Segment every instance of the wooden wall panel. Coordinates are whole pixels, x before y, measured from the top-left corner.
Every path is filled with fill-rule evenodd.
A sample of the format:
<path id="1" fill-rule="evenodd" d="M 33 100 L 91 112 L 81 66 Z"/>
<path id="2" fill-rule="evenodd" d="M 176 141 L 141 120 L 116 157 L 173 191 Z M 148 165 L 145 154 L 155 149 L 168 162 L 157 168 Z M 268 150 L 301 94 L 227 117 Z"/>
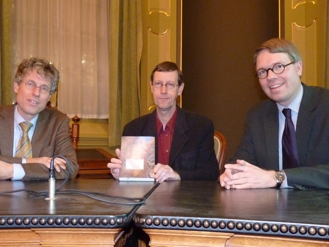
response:
<path id="1" fill-rule="evenodd" d="M 279 0 L 280 8 L 280 36 L 294 42 L 300 51 L 303 59 L 304 68 L 302 80 L 304 82 L 308 85 L 328 87 L 327 65 L 328 57 L 327 53 L 328 41 L 327 25 L 328 19 L 327 15 L 328 13 L 328 1 L 320 0 L 285 0 L 287 1 Z"/>
<path id="2" fill-rule="evenodd" d="M 180 29 L 181 21 L 181 0 L 164 0 L 160 1 L 156 0 L 143 0 L 143 47 L 141 71 L 141 116 L 154 110 L 154 105 L 149 83 L 150 81 L 150 74 L 157 63 L 167 60 L 175 62 L 179 65 L 181 64 L 181 27 Z"/>

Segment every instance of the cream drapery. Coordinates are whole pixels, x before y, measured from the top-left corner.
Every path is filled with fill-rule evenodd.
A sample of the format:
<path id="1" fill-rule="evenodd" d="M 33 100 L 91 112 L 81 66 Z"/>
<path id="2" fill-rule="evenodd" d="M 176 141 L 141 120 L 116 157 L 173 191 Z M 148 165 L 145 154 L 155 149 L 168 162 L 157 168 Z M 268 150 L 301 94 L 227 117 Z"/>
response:
<path id="1" fill-rule="evenodd" d="M 8 105 L 12 103 L 12 99 L 14 94 L 12 88 L 11 70 L 11 66 L 10 62 L 12 45 L 11 42 L 11 18 L 12 14 L 11 10 L 12 6 L 12 0 L 3 0 L 0 2 L 1 10 L 1 36 L 0 41 L 1 39 L 1 46 L 0 44 L 1 50 L 0 57 L 1 61 L 0 65 L 0 99 L 1 105 Z"/>
<path id="2" fill-rule="evenodd" d="M 110 94 L 109 131 L 109 146 L 114 146 L 119 145 L 123 127 L 126 123 L 140 115 L 139 109 L 140 107 L 140 68 L 143 42 L 142 39 L 142 4 L 141 0 L 111 0 L 110 3 L 110 64 Z"/>
<path id="3" fill-rule="evenodd" d="M 109 146 L 116 146 L 120 144 L 120 139 L 123 127 L 126 123 L 140 115 L 139 109 L 140 99 L 140 70 L 142 47 L 142 0 L 109 0 L 106 10 L 109 14 L 107 23 L 108 25 L 109 34 L 107 43 L 109 52 L 102 52 L 109 56 L 109 63 L 105 65 L 104 71 L 109 71 L 109 80 L 106 85 L 110 91 L 109 104 L 106 99 L 101 100 L 101 104 L 107 105 L 109 117 Z M 10 61 L 11 54 L 13 54 L 12 46 L 8 41 L 4 47 L 2 40 L 1 58 L 2 64 L 2 69 L 4 63 L 8 64 L 7 75 L 10 79 L 10 75 L 16 68 Z M 11 79 L 3 81 L 5 73 L 1 72 L 1 81 L 2 95 L 9 95 L 9 102 L 5 102 L 1 96 L 1 104 L 10 104 L 12 99 L 11 94 L 11 87 L 12 83 Z M 12 22 L 11 17 L 2 15 L 1 25 L 7 24 L 7 37 L 11 37 L 10 32 Z M 7 8 L 2 8 L 3 12 L 11 13 L 11 6 L 15 0 L 3 0 L 2 5 L 6 4 Z M 83 84 L 75 77 L 73 81 L 74 88 L 78 88 Z M 40 11 L 35 10 L 31 13 L 30 4 L 28 8 L 30 15 L 34 14 L 39 17 Z M 60 48 L 64 45 L 62 44 L 54 50 L 52 46 L 51 51 L 57 53 L 62 53 Z M 50 39 L 44 34 L 39 41 L 44 42 Z M 80 74 L 74 67 L 73 70 L 66 73 Z M 69 97 L 75 100 L 76 91 Z M 51 17 L 58 18 L 51 10 Z M 35 31 L 31 30 L 31 37 L 35 36 Z M 64 72 L 60 70 L 62 81 Z M 42 1 L 49 3 L 58 1 Z M 10 55 L 4 55 L 5 50 Z M 53 62 L 58 67 L 59 63 Z M 3 90 L 5 84 L 6 91 Z M 69 11 L 73 11 L 70 7 Z M 64 84 L 64 81 L 59 84 Z"/>
<path id="4" fill-rule="evenodd" d="M 77 114 L 81 118 L 95 118 L 100 119 L 108 118 L 109 107 L 108 102 L 109 95 L 108 62 L 109 58 L 108 45 L 108 0 L 102 0 L 93 1 L 85 0 L 58 0 L 54 1 L 34 0 L 14 0 L 13 3 L 13 58 L 12 63 L 13 67 L 17 67 L 20 62 L 25 58 L 33 56 L 44 58 L 50 61 L 56 66 L 60 73 L 60 81 L 58 91 L 57 108 L 71 117 Z"/>

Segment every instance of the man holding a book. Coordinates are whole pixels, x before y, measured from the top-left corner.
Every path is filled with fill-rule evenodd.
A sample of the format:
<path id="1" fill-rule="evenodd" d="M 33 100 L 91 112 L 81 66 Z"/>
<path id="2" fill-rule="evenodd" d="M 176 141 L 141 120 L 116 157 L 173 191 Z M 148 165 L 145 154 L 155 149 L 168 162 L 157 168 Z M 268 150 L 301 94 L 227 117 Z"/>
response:
<path id="1" fill-rule="evenodd" d="M 155 164 L 151 174 L 157 182 L 162 182 L 168 180 L 217 180 L 219 172 L 218 164 L 214 150 L 214 127 L 212 121 L 205 117 L 185 110 L 176 105 L 176 100 L 178 96 L 182 94 L 184 88 L 183 75 L 177 65 L 172 62 L 166 61 L 157 65 L 152 72 L 150 80 L 150 85 L 156 107 L 156 110 L 149 114 L 133 120 L 124 127 L 123 136 L 151 136 L 155 137 Z M 120 176 L 120 170 L 124 164 L 121 159 L 121 150 L 117 148 L 116 152 L 117 158 L 112 158 L 108 165 L 114 178 L 118 179 Z"/>

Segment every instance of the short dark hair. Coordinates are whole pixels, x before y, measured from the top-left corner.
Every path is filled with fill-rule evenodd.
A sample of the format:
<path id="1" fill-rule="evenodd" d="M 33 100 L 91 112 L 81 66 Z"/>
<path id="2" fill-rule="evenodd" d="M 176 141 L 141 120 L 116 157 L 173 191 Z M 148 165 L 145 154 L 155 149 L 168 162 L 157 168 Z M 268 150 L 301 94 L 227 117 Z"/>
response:
<path id="1" fill-rule="evenodd" d="M 18 83 L 19 84 L 21 83 L 24 76 L 29 72 L 34 69 L 36 69 L 37 73 L 50 80 L 51 84 L 50 94 L 52 94 L 56 91 L 58 82 L 60 77 L 59 78 L 59 73 L 55 66 L 48 61 L 47 60 L 33 57 L 31 57 L 31 58 L 23 60 L 18 67 L 15 76 L 14 81 Z"/>
<path id="2" fill-rule="evenodd" d="M 256 65 L 258 55 L 261 51 L 266 49 L 267 50 L 271 53 L 286 53 L 290 58 L 292 62 L 302 61 L 302 58 L 296 46 L 291 42 L 287 40 L 278 38 L 274 38 L 269 40 L 268 40 L 261 44 L 256 50 L 254 54 L 254 62 Z"/>
<path id="3" fill-rule="evenodd" d="M 154 74 L 156 72 L 166 72 L 177 71 L 178 75 L 178 82 L 179 86 L 184 82 L 183 78 L 183 74 L 181 70 L 179 68 L 176 63 L 168 61 L 164 61 L 164 62 L 158 64 L 153 70 L 150 77 L 151 82 L 153 82 Z"/>

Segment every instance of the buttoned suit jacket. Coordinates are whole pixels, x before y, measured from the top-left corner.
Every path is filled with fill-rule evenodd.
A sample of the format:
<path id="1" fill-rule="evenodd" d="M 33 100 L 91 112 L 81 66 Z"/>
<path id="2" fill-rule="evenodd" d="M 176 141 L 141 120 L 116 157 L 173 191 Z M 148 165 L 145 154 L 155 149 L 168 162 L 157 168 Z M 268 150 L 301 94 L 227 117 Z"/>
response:
<path id="1" fill-rule="evenodd" d="M 307 86 L 302 84 L 304 91 L 300 106 L 297 120 L 296 133 L 299 163 L 300 168 L 284 169 L 287 176 L 288 186 L 295 186 L 299 188 L 306 188 L 313 187 L 329 189 L 329 90 L 324 88 Z M 241 142 L 236 151 L 234 157 L 230 159 L 230 163 L 234 163 L 238 159 L 242 159 L 261 168 L 269 170 L 279 170 L 278 144 L 279 132 L 279 114 L 277 106 L 275 102 L 271 100 L 267 100 L 254 107 L 248 112 L 246 120 L 246 128 Z"/>
<path id="2" fill-rule="evenodd" d="M 180 176 L 182 180 L 217 180 L 219 171 L 219 167 L 214 150 L 214 127 L 212 121 L 205 117 L 182 109 L 177 106 L 177 116 L 174 131 L 169 158 L 169 164 Z M 123 136 L 154 136 L 156 145 L 156 156 L 155 154 L 156 164 L 158 161 L 158 138 L 156 126 L 156 110 L 151 113 L 133 120 L 124 127 Z"/>
<path id="3" fill-rule="evenodd" d="M 70 164 L 70 178 L 75 178 L 79 168 L 78 167 L 76 154 L 70 138 L 69 125 L 69 118 L 64 114 L 57 110 L 46 108 L 38 114 L 39 115 L 31 142 L 32 146 L 32 152 L 33 158 L 42 157 L 53 157 L 57 155 L 60 155 L 66 158 Z M 14 113 L 15 105 L 9 106 L 0 106 L 0 160 L 9 163 L 16 163 L 20 164 L 22 163 L 22 158 L 13 157 L 14 120 Z M 22 164 L 22 166 L 25 172 L 25 175 L 22 180 L 44 180 L 49 178 L 49 170 L 44 164 Z M 66 177 L 68 170 L 67 168 L 59 173 L 57 171 L 54 176 L 58 179 L 62 179 Z"/>

